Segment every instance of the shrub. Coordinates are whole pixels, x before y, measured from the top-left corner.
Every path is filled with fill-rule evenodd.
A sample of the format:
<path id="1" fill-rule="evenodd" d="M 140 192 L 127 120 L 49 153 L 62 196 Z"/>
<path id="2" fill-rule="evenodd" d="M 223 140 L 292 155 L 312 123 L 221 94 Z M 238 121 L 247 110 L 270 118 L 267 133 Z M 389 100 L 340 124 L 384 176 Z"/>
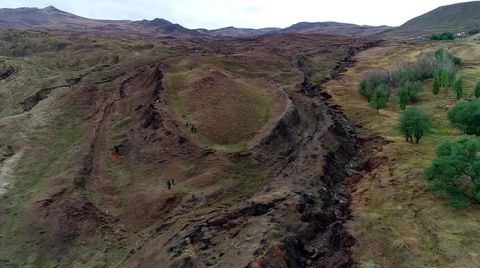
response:
<path id="1" fill-rule="evenodd" d="M 377 113 L 378 113 L 380 109 L 385 107 L 388 101 L 389 93 L 388 87 L 386 85 L 382 84 L 376 87 L 372 97 L 370 100 L 370 106 L 375 109 L 376 109 Z"/>
<path id="2" fill-rule="evenodd" d="M 430 189 L 436 193 L 449 198 L 450 204 L 457 208 L 466 208 L 468 204 L 467 198 L 480 203 L 480 143 L 478 139 L 474 138 L 470 138 L 457 141 L 446 141 L 439 146 L 436 151 L 436 157 L 429 166 L 425 169 L 424 174 L 429 183 Z"/>
<path id="3" fill-rule="evenodd" d="M 417 72 L 417 76 L 422 80 L 433 78 L 434 73 L 437 69 L 437 64 L 438 66 L 437 59 L 431 54 L 423 54 L 417 61 L 415 64 L 416 72 Z"/>
<path id="4" fill-rule="evenodd" d="M 480 98 L 480 82 L 477 82 L 476 87 L 475 85 L 474 93 L 476 98 Z"/>
<path id="5" fill-rule="evenodd" d="M 420 83 L 418 82 L 408 82 L 403 88 L 407 93 L 410 102 L 411 101 L 417 101 L 418 97 L 418 93 L 422 90 L 422 87 Z"/>
<path id="6" fill-rule="evenodd" d="M 453 64 L 454 66 L 458 66 L 460 65 L 462 61 L 461 58 L 454 56 L 443 49 L 437 49 L 434 53 L 435 58 L 439 61 L 440 65 L 441 68 L 448 69 L 446 65 L 450 65 Z"/>
<path id="7" fill-rule="evenodd" d="M 465 132 L 463 133 L 480 136 L 480 100 L 475 100 L 473 101 L 459 101 L 448 113 L 448 118 L 452 125 L 453 126 Z"/>
<path id="8" fill-rule="evenodd" d="M 421 109 L 417 108 L 408 108 L 403 111 L 400 119 L 399 126 L 400 131 L 404 136 L 407 141 L 418 143 L 423 136 L 428 133 L 431 127 L 430 119 Z"/>
<path id="9" fill-rule="evenodd" d="M 370 101 L 376 90 L 378 86 L 383 85 L 389 85 L 391 80 L 391 73 L 385 70 L 375 70 L 377 71 L 369 72 L 364 79 L 360 82 L 359 89 L 360 94 L 364 97 L 370 102 Z"/>

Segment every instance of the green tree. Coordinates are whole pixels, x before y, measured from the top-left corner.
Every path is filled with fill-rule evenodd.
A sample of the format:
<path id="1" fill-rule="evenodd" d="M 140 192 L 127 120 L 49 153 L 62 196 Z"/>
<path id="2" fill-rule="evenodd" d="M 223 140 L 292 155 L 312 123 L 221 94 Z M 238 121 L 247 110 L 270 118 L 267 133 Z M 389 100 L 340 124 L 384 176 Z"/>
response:
<path id="1" fill-rule="evenodd" d="M 461 130 L 465 133 L 480 136 L 480 100 L 466 101 L 462 100 L 457 103 L 448 113 L 448 118 L 452 125 L 453 126 Z"/>
<path id="2" fill-rule="evenodd" d="M 368 91 L 370 90 L 365 79 L 364 79 L 360 82 L 359 87 L 359 92 L 361 96 L 365 97 L 369 101 L 371 97 L 373 94 L 370 92 Z"/>
<path id="3" fill-rule="evenodd" d="M 477 82 L 476 87 L 475 85 L 474 93 L 476 98 L 480 98 L 480 82 Z"/>
<path id="4" fill-rule="evenodd" d="M 404 136 L 407 141 L 414 142 L 418 144 L 421 138 L 430 131 L 431 126 L 430 119 L 421 109 L 414 107 L 416 108 L 408 108 L 403 111 L 400 118 L 399 127 L 400 131 Z"/>
<path id="5" fill-rule="evenodd" d="M 453 85 L 456 95 L 456 99 L 459 100 L 462 98 L 463 94 L 463 83 L 461 77 L 458 77 L 455 81 Z"/>
<path id="6" fill-rule="evenodd" d="M 376 109 L 378 115 L 380 109 L 385 107 L 388 101 L 389 94 L 387 86 L 382 84 L 382 85 L 377 86 L 370 101 L 370 106 L 375 109 Z"/>
<path id="7" fill-rule="evenodd" d="M 478 203 L 480 202 L 480 141 L 475 138 L 470 138 L 457 141 L 446 141 L 439 146 L 436 151 L 436 157 L 429 166 L 425 169 L 424 174 L 429 183 L 430 189 L 436 193 L 449 198 L 450 204 L 458 208 L 464 208 L 468 207 L 468 199 Z"/>
<path id="8" fill-rule="evenodd" d="M 443 89 L 445 94 L 448 94 L 449 89 L 451 84 L 451 80 L 449 74 L 447 70 L 441 70 L 441 86 Z"/>
<path id="9" fill-rule="evenodd" d="M 408 94 L 406 90 L 401 90 L 399 94 L 399 104 L 401 109 L 404 110 L 405 110 L 406 106 L 408 102 Z"/>
<path id="10" fill-rule="evenodd" d="M 440 77 L 437 73 L 434 78 L 433 84 L 433 88 L 432 91 L 433 95 L 438 95 L 440 91 L 440 83 L 441 85 Z"/>

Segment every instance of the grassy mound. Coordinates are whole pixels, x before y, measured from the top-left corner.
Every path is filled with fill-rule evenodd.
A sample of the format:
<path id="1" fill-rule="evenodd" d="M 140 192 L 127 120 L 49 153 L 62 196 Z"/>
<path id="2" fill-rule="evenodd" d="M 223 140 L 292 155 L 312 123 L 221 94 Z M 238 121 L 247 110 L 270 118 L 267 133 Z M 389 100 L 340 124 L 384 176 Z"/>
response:
<path id="1" fill-rule="evenodd" d="M 198 143 L 205 147 L 223 151 L 240 151 L 245 149 L 250 141 L 255 137 L 273 115 L 271 104 L 282 100 L 270 94 L 274 90 L 272 85 L 261 79 L 248 79 L 236 76 L 218 69 L 210 63 L 200 62 L 196 60 L 187 60 L 177 65 L 173 72 L 167 73 L 166 78 L 166 85 L 170 102 L 175 112 L 187 129 L 191 133 Z M 192 134 L 190 129 L 192 125 L 198 130 Z"/>

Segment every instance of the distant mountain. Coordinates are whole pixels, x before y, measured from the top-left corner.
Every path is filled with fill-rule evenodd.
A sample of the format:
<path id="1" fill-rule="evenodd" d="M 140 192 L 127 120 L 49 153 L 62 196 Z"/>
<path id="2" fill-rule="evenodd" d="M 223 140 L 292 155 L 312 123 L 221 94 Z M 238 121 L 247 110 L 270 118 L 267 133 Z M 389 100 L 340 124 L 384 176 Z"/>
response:
<path id="1" fill-rule="evenodd" d="M 417 35 L 438 33 L 448 31 L 455 32 L 468 31 L 468 30 L 480 28 L 480 1 L 476 1 L 472 2 L 467 2 L 444 6 L 440 7 L 418 17 L 414 18 L 397 28 L 391 31 L 390 34 L 407 35 Z"/>
<path id="2" fill-rule="evenodd" d="M 223 28 L 212 30 L 203 30 L 206 34 L 213 35 L 213 36 L 232 37 L 252 37 L 274 32 L 281 30 L 280 28 L 265 28 L 259 29 L 243 28 L 229 27 L 225 27 L 227 28 Z"/>
<path id="3" fill-rule="evenodd" d="M 28 28 L 54 30 L 59 30 L 80 31 L 83 33 L 106 34 L 120 34 L 134 36 L 162 36 L 185 37 L 252 37 L 267 34 L 283 33 L 322 34 L 328 34 L 352 36 L 371 35 L 391 29 L 386 26 L 375 27 L 333 22 L 302 22 L 283 29 L 277 28 L 268 28 L 256 29 L 228 27 L 214 30 L 198 29 L 189 29 L 164 19 L 158 18 L 151 20 L 132 21 L 128 20 L 98 20 L 81 17 L 58 9 L 51 6 L 42 9 L 32 8 L 0 9 L 0 27 L 19 28 Z"/>
<path id="4" fill-rule="evenodd" d="M 92 32 L 102 34 L 115 33 L 119 33 L 127 35 L 144 35 L 184 37 L 198 37 L 203 35 L 199 32 L 185 28 L 178 24 L 174 24 L 164 19 L 144 20 L 140 21 L 120 20 L 97 20 L 81 17 L 58 9 L 52 6 L 50 6 L 42 9 L 32 8 L 0 9 L 0 27 L 45 29 L 54 30 L 80 30 L 83 32 Z"/>
<path id="5" fill-rule="evenodd" d="M 386 26 L 380 26 L 376 27 L 344 23 L 332 22 L 301 22 L 281 30 L 278 32 L 289 33 L 313 33 L 330 34 L 352 36 L 356 36 L 376 34 L 388 30 L 392 29 L 392 27 Z"/>

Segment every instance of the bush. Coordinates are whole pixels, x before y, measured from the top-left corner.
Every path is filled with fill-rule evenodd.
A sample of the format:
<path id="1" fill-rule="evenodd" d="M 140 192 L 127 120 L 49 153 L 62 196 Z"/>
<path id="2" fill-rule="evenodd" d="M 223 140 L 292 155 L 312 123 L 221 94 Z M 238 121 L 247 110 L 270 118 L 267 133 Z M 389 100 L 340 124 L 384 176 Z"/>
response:
<path id="1" fill-rule="evenodd" d="M 420 79 L 420 80 L 424 80 L 428 79 L 433 78 L 433 76 L 438 67 L 437 68 L 438 63 L 436 58 L 431 54 L 423 54 L 417 61 L 415 64 L 417 75 Z"/>
<path id="2" fill-rule="evenodd" d="M 477 83 L 474 90 L 474 94 L 476 98 L 480 98 L 480 82 L 477 82 Z"/>
<path id="3" fill-rule="evenodd" d="M 445 40 L 443 41 L 449 40 L 453 40 L 455 39 L 455 35 L 451 32 L 443 32 L 445 33 L 437 34 L 432 34 L 431 39 L 432 40 Z"/>
<path id="4" fill-rule="evenodd" d="M 452 125 L 467 134 L 475 135 L 480 136 L 480 100 L 475 100 L 473 101 L 459 101 L 455 106 L 455 107 L 448 112 L 448 118 Z"/>
<path id="5" fill-rule="evenodd" d="M 407 141 L 414 142 L 415 137 L 415 143 L 419 143 L 420 139 L 426 134 L 430 131 L 431 126 L 430 119 L 421 109 L 417 108 L 408 108 L 402 112 L 399 125 L 400 132 L 403 134 Z"/>
<path id="6" fill-rule="evenodd" d="M 404 110 L 406 109 L 406 105 L 408 104 L 408 94 L 405 90 L 401 90 L 399 94 L 399 104 L 401 109 Z"/>
<path id="7" fill-rule="evenodd" d="M 383 84 L 382 84 L 378 86 L 377 86 L 370 101 L 370 106 L 375 109 L 376 109 L 377 113 L 378 113 L 380 109 L 385 107 L 388 101 L 389 95 L 389 91 L 387 86 Z"/>
<path id="8" fill-rule="evenodd" d="M 447 141 L 443 143 L 437 148 L 436 157 L 429 166 L 425 169 L 424 174 L 429 183 L 430 189 L 436 193 L 448 198 L 451 205 L 457 208 L 466 208 L 468 204 L 467 198 L 480 203 L 480 141 L 475 138 L 470 138 L 457 141 Z"/>
<path id="9" fill-rule="evenodd" d="M 458 57 L 454 56 L 443 49 L 437 49 L 434 53 L 435 58 L 437 59 L 437 63 L 438 67 L 445 69 L 450 69 L 452 64 L 453 64 L 454 67 L 457 66 L 461 65 L 462 60 Z"/>
<path id="10" fill-rule="evenodd" d="M 438 91 L 443 90 L 444 94 L 448 94 L 449 90 L 454 84 L 456 71 L 450 71 L 446 69 L 440 69 L 435 73 L 434 78 L 434 85 L 435 83 L 437 84 L 434 86 L 438 86 Z"/>
<path id="11" fill-rule="evenodd" d="M 421 91 L 422 87 L 420 83 L 416 82 L 407 82 L 404 87 L 400 88 L 399 97 L 400 107 L 403 111 L 406 107 L 407 103 L 412 102 L 416 102 L 418 93 Z"/>

